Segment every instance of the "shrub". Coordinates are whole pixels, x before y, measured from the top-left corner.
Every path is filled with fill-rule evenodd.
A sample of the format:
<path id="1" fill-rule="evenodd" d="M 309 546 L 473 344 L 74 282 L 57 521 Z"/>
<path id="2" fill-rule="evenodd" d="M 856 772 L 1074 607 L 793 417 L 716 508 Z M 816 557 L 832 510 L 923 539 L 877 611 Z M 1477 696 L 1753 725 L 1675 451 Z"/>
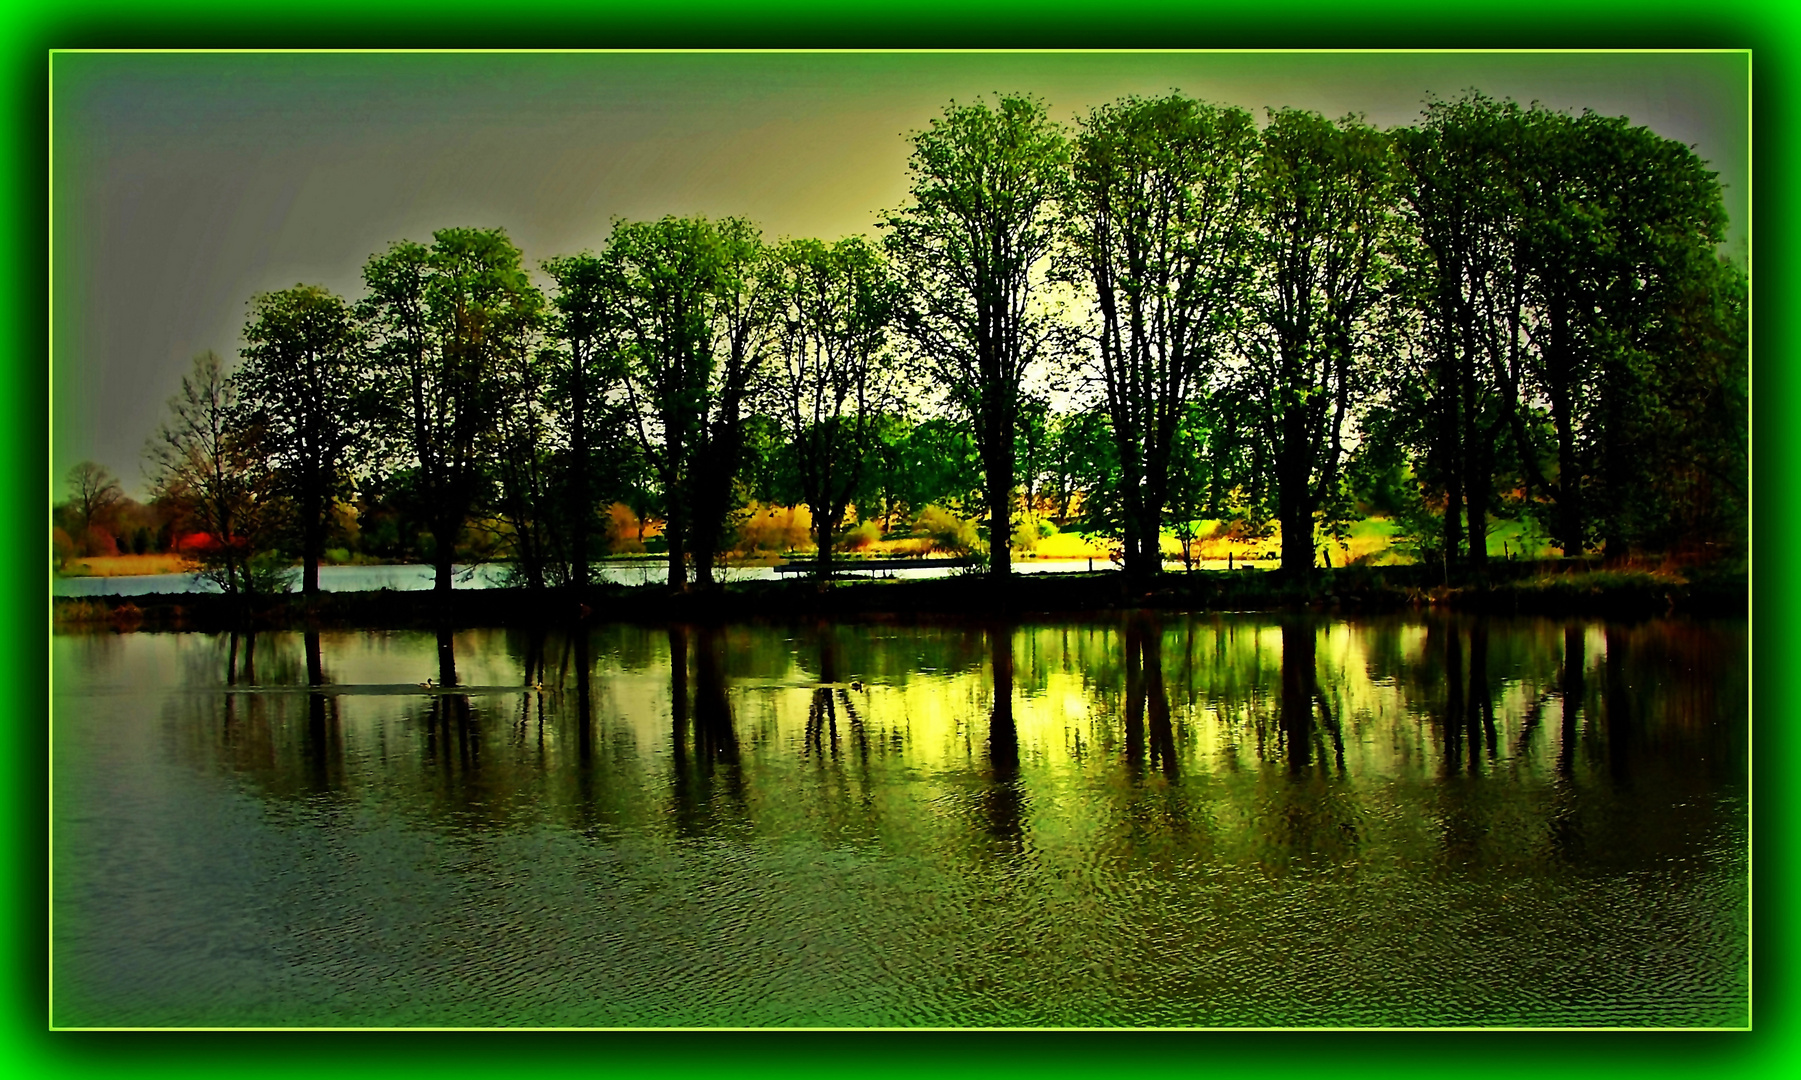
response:
<path id="1" fill-rule="evenodd" d="M 91 557 L 114 557 L 119 555 L 119 550 L 115 539 L 109 530 L 99 526 L 92 526 L 87 530 L 84 539 L 85 554 Z"/>
<path id="2" fill-rule="evenodd" d="M 1011 547 L 1015 550 L 1027 554 L 1035 550 L 1040 539 L 1045 535 L 1040 528 L 1038 518 L 1028 513 L 1015 516 L 1012 526 Z"/>
<path id="3" fill-rule="evenodd" d="M 614 502 L 607 509 L 607 532 L 609 550 L 614 553 L 642 553 L 647 550 L 642 539 L 643 523 L 636 513 L 624 503 Z"/>
<path id="4" fill-rule="evenodd" d="M 975 524 L 940 506 L 929 505 L 921 511 L 914 523 L 914 532 L 929 539 L 934 551 L 954 555 L 967 555 L 981 552 L 982 544 Z"/>
<path id="5" fill-rule="evenodd" d="M 882 532 L 878 522 L 866 521 L 844 530 L 840 535 L 835 545 L 838 550 L 854 552 L 863 551 L 882 539 Z"/>
<path id="6" fill-rule="evenodd" d="M 811 533 L 813 521 L 810 513 L 805 506 L 787 507 L 772 506 L 753 502 L 738 525 L 736 550 L 741 553 L 761 552 L 774 553 L 812 548 Z"/>
<path id="7" fill-rule="evenodd" d="M 248 590 L 254 594 L 269 594 L 290 592 L 300 570 L 281 552 L 267 551 L 252 556 L 244 570 L 248 579 Z"/>

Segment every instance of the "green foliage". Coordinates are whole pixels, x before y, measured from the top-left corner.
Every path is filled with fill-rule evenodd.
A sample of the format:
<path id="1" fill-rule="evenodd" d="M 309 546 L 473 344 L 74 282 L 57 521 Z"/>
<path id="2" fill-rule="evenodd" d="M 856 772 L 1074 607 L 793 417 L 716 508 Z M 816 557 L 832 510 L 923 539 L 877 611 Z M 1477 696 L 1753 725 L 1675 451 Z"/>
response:
<path id="1" fill-rule="evenodd" d="M 1339 491 L 1344 436 L 1367 388 L 1366 367 L 1383 349 L 1379 311 L 1391 298 L 1399 225 L 1395 205 L 1390 139 L 1355 116 L 1334 123 L 1315 113 L 1289 109 L 1272 110 L 1256 165 L 1256 205 L 1261 227 L 1258 249 L 1263 275 L 1253 300 L 1257 325 L 1249 338 L 1249 370 L 1243 383 L 1257 402 L 1256 416 L 1268 440 L 1283 535 L 1283 567 L 1291 573 L 1307 573 L 1317 555 L 1312 536 L 1316 511 Z"/>
<path id="2" fill-rule="evenodd" d="M 1157 99 L 1130 98 L 1095 110 L 1085 119 L 1073 146 L 1073 181 L 1063 214 L 1068 250 L 1063 261 L 1067 278 L 1091 289 L 1100 380 L 1115 446 L 1114 490 L 1106 500 L 1125 546 L 1126 569 L 1133 574 L 1155 573 L 1161 566 L 1160 534 L 1166 503 L 1182 501 L 1177 517 L 1188 517 L 1194 490 L 1171 491 L 1171 484 L 1194 480 L 1174 459 L 1192 399 L 1214 377 L 1240 328 L 1253 273 L 1252 164 L 1259 139 L 1249 113 L 1173 96 Z"/>
<path id="3" fill-rule="evenodd" d="M 839 524 L 863 483 L 864 472 L 889 417 L 902 406 L 894 363 L 886 348 L 888 329 L 900 304 L 898 286 L 879 254 L 858 236 L 829 245 L 813 240 L 788 241 L 771 252 L 768 272 L 776 331 L 772 374 L 767 385 L 771 410 L 781 430 L 801 495 L 812 514 L 816 546 L 822 566 L 827 562 Z"/>
<path id="4" fill-rule="evenodd" d="M 1192 546 L 1214 522 L 1242 537 L 1282 520 L 1285 562 L 1312 565 L 1318 531 L 1347 544 L 1360 515 L 1389 515 L 1399 548 L 1444 566 L 1482 561 L 1491 524 L 1522 540 L 1535 525 L 1566 549 L 1741 554 L 1748 544 L 1748 290 L 1743 271 L 1715 255 L 1725 224 L 1717 179 L 1689 149 L 1622 119 L 1528 108 L 1474 94 L 1428 102 L 1418 124 L 1387 132 L 1298 110 L 1275 110 L 1260 133 L 1245 111 L 1171 96 L 1126 99 L 1091 110 L 1070 136 L 1029 96 L 951 105 L 911 140 L 908 203 L 884 217 L 884 242 L 791 240 L 770 249 L 742 218 L 617 221 L 605 250 L 544 261 L 555 290 L 542 297 L 501 229 L 446 229 L 370 258 L 359 304 L 306 285 L 253 297 L 242 370 L 230 379 L 217 357 L 199 359 L 149 450 L 155 513 L 121 500 L 116 480 L 87 462 L 52 519 L 64 546 L 146 551 L 182 532 L 213 536 L 204 571 L 231 592 L 267 584 L 275 546 L 337 557 L 507 558 L 522 583 L 555 586 L 607 549 L 614 503 L 659 518 L 673 581 L 707 580 L 728 533 L 770 531 L 746 509 L 807 505 L 818 548 L 867 541 L 908 518 L 944 550 L 976 554 L 995 536 L 994 569 L 1060 524 L 1117 539 L 1136 566 L 1157 565 L 1164 531 Z M 347 528 L 333 508 L 354 495 L 357 521 Z"/>
<path id="5" fill-rule="evenodd" d="M 1063 336 L 1046 300 L 1049 263 L 1058 233 L 1053 212 L 1068 186 L 1068 146 L 1061 128 L 1050 119 L 1043 101 L 1011 94 L 991 104 L 949 105 L 927 130 L 914 133 L 909 204 L 886 217 L 884 242 L 909 303 L 900 322 L 918 357 L 957 413 L 966 419 L 982 464 L 982 490 L 997 534 L 1008 535 L 1016 482 L 1015 438 L 1022 383 L 1031 366 L 1058 348 Z M 1007 573 L 1006 545 L 999 545 L 992 568 L 998 575 Z"/>
<path id="6" fill-rule="evenodd" d="M 368 294 L 356 309 L 368 333 L 385 450 L 409 482 L 409 503 L 440 541 L 433 548 L 440 590 L 451 588 L 450 564 L 470 513 L 490 491 L 497 430 L 493 419 L 509 404 L 506 368 L 528 362 L 535 333 L 544 319 L 544 301 L 523 270 L 522 255 L 501 229 L 452 228 L 435 231 L 431 247 L 403 240 L 369 261 L 363 272 Z"/>

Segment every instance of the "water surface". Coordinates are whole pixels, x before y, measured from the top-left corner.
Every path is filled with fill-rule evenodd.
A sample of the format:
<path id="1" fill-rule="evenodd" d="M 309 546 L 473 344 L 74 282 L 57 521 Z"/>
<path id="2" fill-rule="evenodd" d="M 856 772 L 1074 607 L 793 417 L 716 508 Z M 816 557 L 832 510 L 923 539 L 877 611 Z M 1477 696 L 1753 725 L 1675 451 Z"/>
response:
<path id="1" fill-rule="evenodd" d="M 1093 622 L 603 627 L 578 637 L 517 632 L 58 635 L 53 641 L 53 1018 L 60 1025 L 1105 1026 L 1430 1025 L 1738 1026 L 1747 1023 L 1747 690 L 1744 622 L 1603 623 L 1404 617 L 1355 621 L 1135 614 Z"/>

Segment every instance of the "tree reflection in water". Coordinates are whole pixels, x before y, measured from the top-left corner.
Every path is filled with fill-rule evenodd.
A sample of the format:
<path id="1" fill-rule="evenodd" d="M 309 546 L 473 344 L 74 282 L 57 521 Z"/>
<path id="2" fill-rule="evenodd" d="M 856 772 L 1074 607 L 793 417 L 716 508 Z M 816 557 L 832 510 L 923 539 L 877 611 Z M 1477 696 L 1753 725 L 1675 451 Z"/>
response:
<path id="1" fill-rule="evenodd" d="M 989 643 L 992 698 L 988 728 L 987 779 L 981 798 L 981 810 L 987 832 L 997 844 L 1000 853 L 1019 856 L 1025 849 L 1025 798 L 1020 778 L 1020 748 L 1014 713 L 1014 657 L 1013 626 L 1003 623 L 987 625 L 985 632 Z"/>
<path id="2" fill-rule="evenodd" d="M 725 644 L 720 626 L 708 625 L 697 630 L 683 623 L 669 627 L 672 734 L 672 795 L 678 834 L 691 837 L 705 834 L 726 819 L 740 819 L 745 811 L 745 795 L 733 711 L 723 663 Z M 689 664 L 692 651 L 694 675 L 690 697 Z"/>
<path id="3" fill-rule="evenodd" d="M 1629 625 L 1411 615 L 1361 621 L 1139 613 L 1088 621 L 714 627 L 598 625 L 577 633 L 133 635 L 58 640 L 58 710 L 60 926 L 95 925 L 94 967 L 59 969 L 60 986 L 136 947 L 135 970 L 164 970 L 160 950 L 189 924 L 141 928 L 150 900 L 194 883 L 270 920 L 205 924 L 232 958 L 280 953 L 267 985 L 298 972 L 395 1022 L 517 1021 L 548 1001 L 572 1021 L 715 1022 L 803 984 L 832 999 L 902 987 L 865 1018 L 933 1021 L 1131 1022 L 1151 1006 L 1170 1022 L 1362 1022 L 1362 1004 L 1403 1023 L 1732 1018 L 1741 1002 L 1746 691 L 1743 625 L 1657 620 Z M 467 970 L 455 999 L 394 1003 L 392 971 L 447 973 Z M 217 844 L 162 843 L 197 819 Z M 643 1011 L 609 988 L 651 986 Z M 296 1016 L 272 998 L 258 1021 Z M 416 686 L 433 664 L 450 689 Z"/>

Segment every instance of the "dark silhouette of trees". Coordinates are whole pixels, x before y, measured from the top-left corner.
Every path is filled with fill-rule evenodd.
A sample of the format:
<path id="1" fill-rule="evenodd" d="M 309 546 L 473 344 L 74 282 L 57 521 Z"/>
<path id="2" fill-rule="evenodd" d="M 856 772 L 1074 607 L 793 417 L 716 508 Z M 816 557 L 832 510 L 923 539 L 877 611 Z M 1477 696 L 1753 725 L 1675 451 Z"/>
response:
<path id="1" fill-rule="evenodd" d="M 1393 133 L 1403 180 L 1398 189 L 1423 249 L 1427 288 L 1418 302 L 1430 372 L 1423 385 L 1389 387 L 1387 407 L 1417 410 L 1424 475 L 1444 495 L 1443 545 L 1453 562 L 1467 541 L 1469 564 L 1480 573 L 1486 560 L 1485 529 L 1497 485 L 1520 486 L 1536 503 L 1564 554 L 1581 555 L 1598 538 L 1616 556 L 1635 543 L 1669 544 L 1672 507 L 1652 492 L 1671 490 L 1665 477 L 1700 475 L 1659 453 L 1669 447 L 1729 446 L 1737 423 L 1690 425 L 1702 414 L 1687 402 L 1731 399 L 1739 325 L 1731 273 L 1714 253 L 1725 227 L 1718 186 L 1690 149 L 1617 119 L 1522 108 L 1472 93 L 1454 102 L 1429 101 L 1421 125 Z M 1712 460 L 1705 490 L 1732 489 L 1730 452 Z"/>
<path id="2" fill-rule="evenodd" d="M 766 372 L 766 360 L 773 346 L 775 299 L 767 250 L 755 225 L 741 218 L 726 218 L 712 225 L 715 257 L 709 340 L 713 371 L 708 387 L 709 408 L 704 411 L 693 481 L 694 505 L 691 542 L 697 586 L 712 587 L 718 555 L 728 540 L 733 517 L 741 504 L 737 485 L 743 463 L 746 410 Z"/>
<path id="3" fill-rule="evenodd" d="M 918 527 L 950 551 L 980 547 L 966 516 L 986 515 L 991 575 L 1007 577 L 1016 533 L 1049 518 L 1117 536 L 1130 575 L 1158 572 L 1163 528 L 1173 527 L 1191 567 L 1202 521 L 1228 519 L 1237 535 L 1266 535 L 1271 514 L 1281 523 L 1283 570 L 1302 576 L 1315 564 L 1320 527 L 1343 540 L 1356 506 L 1392 515 L 1424 557 L 1482 575 L 1491 517 L 1532 516 L 1565 553 L 1743 549 L 1748 488 L 1748 295 L 1744 272 L 1717 254 L 1725 223 L 1717 178 L 1690 149 L 1624 120 L 1501 103 L 1476 93 L 1427 103 L 1418 124 L 1389 131 L 1297 110 L 1275 110 L 1261 133 L 1244 111 L 1170 96 L 1126 99 L 1090 111 L 1071 138 L 1027 95 L 950 106 L 911 140 L 909 200 L 883 218 L 885 262 L 864 240 L 792 240 L 770 250 L 748 220 L 683 217 L 617 223 L 604 251 L 544 261 L 555 288 L 547 302 L 502 229 L 447 229 L 370 258 L 359 304 L 306 285 L 253 298 L 240 374 L 201 358 L 148 451 L 162 518 L 134 526 L 138 551 L 173 508 L 214 541 L 208 569 L 228 592 L 269 586 L 276 527 L 291 515 L 310 594 L 337 506 L 355 500 L 365 551 L 427 554 L 442 592 L 469 524 L 476 558 L 497 538 L 524 585 L 587 585 L 607 502 L 662 516 L 670 585 L 710 587 L 746 501 L 807 503 L 823 574 L 847 513 Z M 90 539 L 119 490 L 97 465 L 82 463 L 53 538 L 61 554 Z M 1052 361 L 1080 360 L 1091 380 L 1066 386 Z M 893 334 L 908 346 L 904 366 L 886 350 Z"/>
<path id="4" fill-rule="evenodd" d="M 276 483 L 293 501 L 303 563 L 302 592 L 313 596 L 319 591 L 318 568 L 336 499 L 349 493 L 349 452 L 364 435 L 362 399 L 366 378 L 359 330 L 347 303 L 321 287 L 298 285 L 290 289 L 254 297 L 245 334 L 244 364 L 234 376 L 247 423 L 260 433 L 265 459 Z"/>
<path id="5" fill-rule="evenodd" d="M 1057 235 L 1055 210 L 1067 186 L 1068 147 L 1063 134 L 1036 98 L 1003 95 L 996 104 L 948 105 L 943 116 L 912 136 L 910 204 L 887 217 L 885 245 L 910 303 L 901 325 L 959 413 L 969 419 L 982 463 L 990 533 L 990 575 L 1000 580 L 1009 574 L 1015 475 L 1015 436 L 1022 381 L 1030 367 L 1057 346 L 1058 333 L 1046 301 L 1049 261 Z"/>
<path id="6" fill-rule="evenodd" d="M 617 351 L 612 348 L 614 319 L 613 294 L 617 286 L 609 274 L 609 264 L 591 254 L 546 260 L 544 268 L 557 283 L 552 302 L 551 332 L 559 346 L 554 359 L 565 387 L 569 409 L 566 425 L 569 450 L 566 512 L 570 530 L 571 582 L 578 590 L 585 589 L 589 580 L 590 539 L 597 492 L 590 479 L 602 467 L 594 458 L 594 421 L 604 402 L 605 387 L 617 377 Z"/>
<path id="7" fill-rule="evenodd" d="M 532 334 L 542 319 L 543 299 L 524 274 L 520 253 L 502 230 L 457 228 L 436 231 L 431 247 L 403 240 L 369 261 L 363 274 L 370 293 L 358 308 L 371 336 L 373 365 L 385 402 L 384 425 L 410 475 L 413 497 L 432 530 L 435 590 L 450 592 L 457 542 L 485 486 L 493 420 L 501 391 L 498 375 L 501 366 L 532 346 Z"/>

